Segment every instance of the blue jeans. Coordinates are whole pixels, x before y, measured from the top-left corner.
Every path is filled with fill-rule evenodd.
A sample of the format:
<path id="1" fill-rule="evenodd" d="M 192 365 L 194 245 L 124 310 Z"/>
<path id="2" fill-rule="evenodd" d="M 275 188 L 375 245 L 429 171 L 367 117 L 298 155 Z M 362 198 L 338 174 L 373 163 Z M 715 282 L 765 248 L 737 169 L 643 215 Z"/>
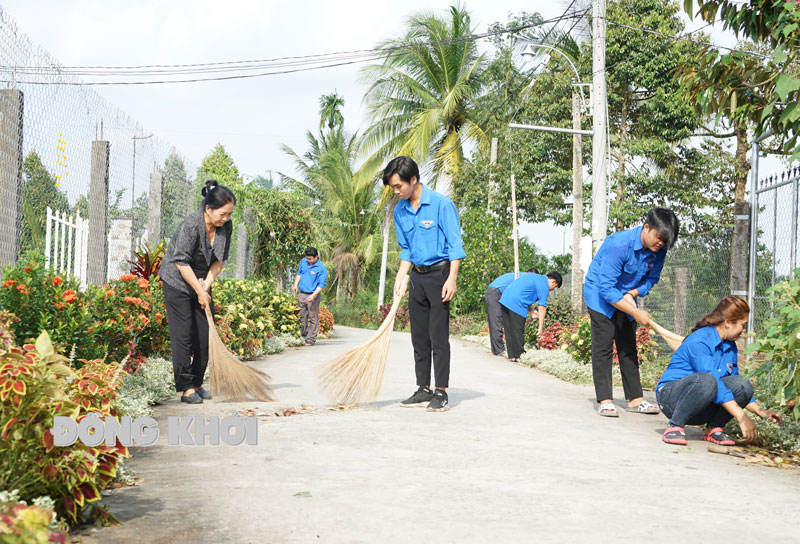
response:
<path id="1" fill-rule="evenodd" d="M 669 382 L 656 391 L 656 398 L 661 410 L 669 419 L 669 426 L 683 427 L 687 424 L 692 425 L 706 425 L 710 428 L 723 427 L 733 416 L 722 406 L 714 402 L 717 394 L 717 380 L 709 373 L 695 373 L 678 380 Z M 752 384 L 748 381 L 744 381 L 740 375 L 732 375 L 721 378 L 723 383 L 731 390 L 737 403 L 743 408 L 750 403 L 753 393 Z"/>

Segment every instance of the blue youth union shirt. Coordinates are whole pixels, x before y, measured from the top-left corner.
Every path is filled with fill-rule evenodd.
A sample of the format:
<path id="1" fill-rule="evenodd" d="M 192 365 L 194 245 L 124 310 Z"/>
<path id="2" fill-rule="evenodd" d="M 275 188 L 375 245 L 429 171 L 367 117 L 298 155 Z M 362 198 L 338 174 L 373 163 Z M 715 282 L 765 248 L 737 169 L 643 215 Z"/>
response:
<path id="1" fill-rule="evenodd" d="M 717 394 L 714 402 L 719 405 L 734 399 L 734 395 L 721 379 L 726 376 L 738 375 L 738 352 L 735 342 L 728 340 L 722 340 L 715 326 L 708 326 L 697 330 L 688 336 L 674 353 L 667 368 L 661 378 L 656 388 L 658 390 L 666 383 L 678 380 L 695 373 L 707 373 L 713 376 L 717 382 Z"/>
<path id="2" fill-rule="evenodd" d="M 428 266 L 443 260 L 458 260 L 466 257 L 463 247 L 459 220 L 456 208 L 450 199 L 422 185 L 422 192 L 419 205 L 415 212 L 408 199 L 401 199 L 394 208 L 395 227 L 398 243 L 401 249 L 400 259 L 419 266 Z"/>
<path id="3" fill-rule="evenodd" d="M 659 280 L 667 250 L 663 248 L 657 252 L 653 252 L 643 247 L 641 240 L 642 226 L 633 229 L 617 232 L 606 238 L 591 263 L 585 279 L 584 288 L 584 298 L 589 308 L 611 318 L 617 309 L 610 304 L 619 302 L 627 291 L 638 288 L 639 296 L 644 297 Z M 633 320 L 633 316 L 628 316 L 629 320 Z"/>
<path id="4" fill-rule="evenodd" d="M 532 273 L 526 273 L 510 283 L 499 300 L 500 304 L 519 315 L 523 317 L 527 317 L 529 307 L 534 303 L 546 307 L 549 294 L 549 287 L 548 278 L 544 275 Z"/>
<path id="5" fill-rule="evenodd" d="M 514 272 L 511 273 L 503 274 L 490 283 L 489 286 L 498 289 L 502 294 L 509 285 L 516 279 Z M 521 276 L 526 273 L 521 273 L 520 276 Z"/>
<path id="6" fill-rule="evenodd" d="M 297 275 L 301 277 L 298 286 L 298 290 L 304 292 L 313 293 L 317 287 L 324 288 L 327 282 L 327 270 L 320 259 L 313 265 L 309 265 L 307 259 L 302 259 L 298 267 Z"/>

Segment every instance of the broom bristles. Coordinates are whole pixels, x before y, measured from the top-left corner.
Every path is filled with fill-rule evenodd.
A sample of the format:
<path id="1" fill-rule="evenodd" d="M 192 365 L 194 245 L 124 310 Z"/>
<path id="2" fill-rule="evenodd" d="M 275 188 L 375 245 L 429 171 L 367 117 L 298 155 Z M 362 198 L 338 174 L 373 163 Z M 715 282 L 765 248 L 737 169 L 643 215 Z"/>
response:
<path id="1" fill-rule="evenodd" d="M 667 343 L 673 350 L 677 350 L 683 341 L 684 337 L 678 334 L 672 332 L 659 325 L 655 321 L 651 320 L 650 325 Z"/>
<path id="2" fill-rule="evenodd" d="M 361 346 L 352 349 L 317 367 L 316 372 L 320 388 L 327 397 L 335 402 L 346 404 L 370 402 L 376 399 L 381 388 L 395 318 L 401 299 L 396 297 L 389 312 L 381 325 L 371 339 Z"/>
<path id="3" fill-rule="evenodd" d="M 261 401 L 274 401 L 271 388 L 268 383 L 270 377 L 263 371 L 244 364 L 226 348 L 218 333 L 207 305 L 206 311 L 209 327 L 209 348 L 210 386 L 215 395 L 215 399 L 225 402 L 241 402 L 253 399 Z"/>

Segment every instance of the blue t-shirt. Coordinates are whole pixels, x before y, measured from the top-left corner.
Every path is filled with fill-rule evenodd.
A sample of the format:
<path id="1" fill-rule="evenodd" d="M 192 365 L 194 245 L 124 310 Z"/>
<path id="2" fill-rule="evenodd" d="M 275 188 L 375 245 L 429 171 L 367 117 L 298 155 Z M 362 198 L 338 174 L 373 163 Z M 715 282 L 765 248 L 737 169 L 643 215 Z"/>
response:
<path id="1" fill-rule="evenodd" d="M 720 378 L 727 376 L 738 375 L 738 352 L 735 342 L 728 340 L 722 340 L 715 326 L 708 326 L 699 329 L 688 336 L 674 353 L 667 368 L 661 378 L 656 388 L 657 390 L 667 383 L 678 380 L 695 373 L 707 373 L 713 376 L 717 382 L 717 395 L 714 402 L 720 404 L 734 399 L 734 395 Z"/>
<path id="2" fill-rule="evenodd" d="M 463 247 L 459 219 L 456 207 L 450 199 L 422 185 L 422 192 L 419 205 L 415 212 L 408 199 L 401 199 L 394 208 L 395 227 L 398 243 L 401 249 L 400 259 L 419 266 L 428 266 L 444 260 L 458 260 L 466 257 Z"/>
<path id="3" fill-rule="evenodd" d="M 313 293 L 317 287 L 324 288 L 327 282 L 327 270 L 321 260 L 317 260 L 313 265 L 309 265 L 308 260 L 304 259 L 299 263 L 297 274 L 300 278 L 298 285 L 298 290 L 307 293 Z"/>
<path id="4" fill-rule="evenodd" d="M 550 290 L 547 276 L 533 273 L 520 274 L 520 277 L 511 282 L 505 290 L 499 301 L 505 307 L 523 317 L 527 317 L 529 307 L 534 303 L 546 307 Z"/>
<path id="5" fill-rule="evenodd" d="M 585 279 L 584 290 L 585 302 L 589 308 L 611 318 L 617 309 L 610 304 L 619 302 L 627 291 L 638 289 L 640 298 L 646 296 L 654 285 L 659 281 L 667 249 L 662 247 L 657 253 L 643 247 L 641 240 L 642 226 L 633 229 L 617 232 L 606 238 L 591 263 Z M 633 316 L 628 316 L 629 320 L 633 320 Z"/>
<path id="6" fill-rule="evenodd" d="M 490 283 L 489 286 L 498 289 L 502 294 L 505 290 L 515 279 L 515 273 L 511 273 L 503 274 Z M 521 273 L 520 276 L 521 276 L 526 273 Z"/>

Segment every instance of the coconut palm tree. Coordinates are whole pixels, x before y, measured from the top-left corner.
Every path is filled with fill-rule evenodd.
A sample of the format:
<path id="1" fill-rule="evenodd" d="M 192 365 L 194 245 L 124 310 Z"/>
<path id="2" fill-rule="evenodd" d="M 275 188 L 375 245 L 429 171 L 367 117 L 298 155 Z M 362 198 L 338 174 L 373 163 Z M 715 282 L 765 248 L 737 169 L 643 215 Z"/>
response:
<path id="1" fill-rule="evenodd" d="M 343 116 L 340 110 L 344 105 L 344 98 L 340 96 L 335 90 L 334 93 L 321 96 L 319 100 L 320 106 L 320 129 L 327 125 L 328 129 L 332 131 L 336 126 L 342 126 L 344 121 Z"/>
<path id="2" fill-rule="evenodd" d="M 293 158 L 299 174 L 297 178 L 281 174 L 283 181 L 307 194 L 317 208 L 317 213 L 324 226 L 324 239 L 320 246 L 335 271 L 333 282 L 336 286 L 337 300 L 345 295 L 354 296 L 363 283 L 365 266 L 371 263 L 381 249 L 381 238 L 377 225 L 382 216 L 377 210 L 380 192 L 375 173 L 368 174 L 364 169 L 355 173 L 353 167 L 358 150 L 356 134 L 350 135 L 343 128 L 342 123 L 338 123 L 330 130 L 321 130 L 318 137 L 307 131 L 309 149 L 302 157 L 286 145 L 282 149 Z M 321 115 L 325 115 L 324 103 L 321 99 Z"/>
<path id="3" fill-rule="evenodd" d="M 424 166 L 428 161 L 435 177 L 455 172 L 462 161 L 466 142 L 485 139 L 484 131 L 476 120 L 473 107 L 482 90 L 481 74 L 484 67 L 484 56 L 479 55 L 475 41 L 471 39 L 470 18 L 467 10 L 454 6 L 449 9 L 449 20 L 425 11 L 408 19 L 406 34 L 402 39 L 386 41 L 378 46 L 386 54 L 382 63 L 365 67 L 361 77 L 370 84 L 364 99 L 372 117 L 372 124 L 361 137 L 364 148 L 372 155 L 365 165 L 367 169 L 374 169 L 391 155 L 408 155 Z"/>

